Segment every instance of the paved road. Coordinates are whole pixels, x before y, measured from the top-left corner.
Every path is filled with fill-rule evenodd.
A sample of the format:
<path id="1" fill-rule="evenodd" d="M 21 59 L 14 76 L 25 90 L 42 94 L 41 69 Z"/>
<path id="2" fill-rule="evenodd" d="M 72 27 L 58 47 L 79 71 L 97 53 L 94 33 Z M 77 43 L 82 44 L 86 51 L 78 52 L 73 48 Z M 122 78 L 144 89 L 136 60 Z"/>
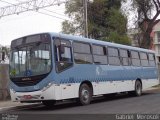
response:
<path id="1" fill-rule="evenodd" d="M 57 105 L 52 108 L 47 108 L 44 106 L 40 104 L 32 105 L 27 105 L 18 107 L 10 108 L 5 108 L 0 110 L 0 113 L 8 113 L 31 114 L 110 114 L 110 113 L 114 114 L 121 113 L 121 114 L 126 113 L 142 113 L 146 114 L 149 113 L 160 114 L 160 89 L 156 89 L 158 90 L 145 91 L 141 97 L 133 97 L 126 95 L 119 95 L 115 97 L 112 97 L 108 96 L 104 98 L 105 97 L 100 97 L 95 99 L 90 105 L 86 106 L 80 106 L 75 103 L 68 103 Z"/>

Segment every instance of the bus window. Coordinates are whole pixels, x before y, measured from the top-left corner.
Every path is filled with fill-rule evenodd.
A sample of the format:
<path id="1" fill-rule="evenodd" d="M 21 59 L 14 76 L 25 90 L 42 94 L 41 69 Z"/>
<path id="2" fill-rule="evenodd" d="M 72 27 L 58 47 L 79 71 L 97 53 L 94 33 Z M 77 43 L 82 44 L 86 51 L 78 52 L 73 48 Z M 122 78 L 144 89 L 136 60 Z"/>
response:
<path id="1" fill-rule="evenodd" d="M 149 66 L 155 66 L 156 65 L 155 62 L 155 58 L 154 54 L 148 54 L 149 62 Z"/>
<path id="2" fill-rule="evenodd" d="M 93 53 L 94 63 L 99 64 L 107 64 L 108 60 L 107 62 L 106 49 L 106 47 L 97 45 L 92 45 L 92 46 Z"/>
<path id="3" fill-rule="evenodd" d="M 136 51 L 131 51 L 132 64 L 134 66 L 140 66 L 140 64 L 139 53 Z"/>
<path id="4" fill-rule="evenodd" d="M 120 56 L 122 64 L 122 65 L 127 66 L 129 65 L 129 60 L 128 56 L 129 58 L 128 51 L 127 50 L 121 49 L 118 51 L 120 52 Z"/>
<path id="5" fill-rule="evenodd" d="M 92 63 L 92 57 L 90 45 L 86 43 L 75 42 L 73 43 L 74 51 L 74 59 L 76 63 L 81 64 L 88 64 Z"/>
<path id="6" fill-rule="evenodd" d="M 148 60 L 148 58 L 147 53 L 141 52 L 140 53 L 141 65 L 144 66 L 148 66 L 149 65 Z"/>
<path id="7" fill-rule="evenodd" d="M 131 51 L 129 50 L 127 50 L 128 58 L 129 65 L 132 65 L 131 56 Z"/>
<path id="8" fill-rule="evenodd" d="M 72 58 L 71 45 L 70 41 L 64 40 L 55 40 L 55 57 L 56 65 L 56 69 L 58 72 L 62 71 L 67 68 L 71 66 L 72 66 L 73 63 Z"/>
<path id="9" fill-rule="evenodd" d="M 109 47 L 108 48 L 108 56 L 109 64 L 112 65 L 120 65 L 120 61 L 119 57 L 118 50 L 117 48 Z"/>

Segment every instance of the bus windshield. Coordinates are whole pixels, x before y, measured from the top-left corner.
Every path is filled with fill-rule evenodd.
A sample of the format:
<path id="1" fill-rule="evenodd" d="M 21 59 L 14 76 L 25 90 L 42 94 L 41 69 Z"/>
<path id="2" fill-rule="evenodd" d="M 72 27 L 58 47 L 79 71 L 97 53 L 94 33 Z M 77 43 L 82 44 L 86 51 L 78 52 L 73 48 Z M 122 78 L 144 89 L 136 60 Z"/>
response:
<path id="1" fill-rule="evenodd" d="M 22 46 L 18 48 L 16 47 L 11 51 L 10 64 L 10 76 L 13 77 L 23 77 L 39 75 L 46 74 L 51 71 L 51 60 L 50 45 L 45 43 L 39 42 L 38 43 L 34 43 L 31 45 L 26 46 L 22 47 Z"/>

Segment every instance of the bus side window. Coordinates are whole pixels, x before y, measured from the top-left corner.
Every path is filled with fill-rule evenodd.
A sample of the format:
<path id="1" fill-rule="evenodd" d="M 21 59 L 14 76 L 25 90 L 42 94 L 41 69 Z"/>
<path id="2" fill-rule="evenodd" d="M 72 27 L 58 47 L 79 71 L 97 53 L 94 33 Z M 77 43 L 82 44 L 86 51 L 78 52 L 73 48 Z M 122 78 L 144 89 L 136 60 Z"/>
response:
<path id="1" fill-rule="evenodd" d="M 140 66 L 141 64 L 138 51 L 131 51 L 131 55 L 132 65 L 135 66 Z"/>
<path id="2" fill-rule="evenodd" d="M 130 65 L 129 62 L 129 58 L 128 51 L 124 49 L 120 49 L 119 51 L 121 60 L 123 66 L 129 66 Z"/>
<path id="3" fill-rule="evenodd" d="M 145 67 L 149 66 L 148 56 L 147 53 L 141 52 L 140 53 L 141 64 L 144 68 Z"/>
<path id="4" fill-rule="evenodd" d="M 72 58 L 72 52 L 71 45 L 70 41 L 66 40 L 55 40 L 55 55 L 56 69 L 59 73 L 60 72 L 70 67 L 70 65 L 71 67 L 73 63 Z"/>
<path id="5" fill-rule="evenodd" d="M 127 51 L 128 56 L 128 60 L 130 67 L 132 64 L 131 57 L 131 53 L 128 49 Z"/>
<path id="6" fill-rule="evenodd" d="M 107 58 L 106 53 L 107 55 L 106 51 L 106 47 L 98 45 L 92 45 L 93 59 L 95 64 L 108 64 Z"/>
<path id="7" fill-rule="evenodd" d="M 60 61 L 68 62 L 72 62 L 71 53 L 71 47 L 61 46 L 60 49 Z"/>
<path id="8" fill-rule="evenodd" d="M 120 62 L 119 52 L 118 48 L 110 47 L 108 47 L 108 61 L 110 65 L 120 66 L 118 65 L 122 64 Z"/>
<path id="9" fill-rule="evenodd" d="M 91 64 L 93 62 L 92 58 L 91 47 L 89 43 L 75 42 L 73 42 L 74 54 L 74 59 L 75 63 L 80 64 Z"/>
<path id="10" fill-rule="evenodd" d="M 56 62 L 60 61 L 59 60 L 59 50 L 60 44 L 60 40 L 56 39 L 54 42 L 54 57 Z"/>
<path id="11" fill-rule="evenodd" d="M 155 55 L 151 53 L 149 55 L 148 53 L 149 62 L 149 66 L 155 66 L 156 64 L 155 59 Z"/>

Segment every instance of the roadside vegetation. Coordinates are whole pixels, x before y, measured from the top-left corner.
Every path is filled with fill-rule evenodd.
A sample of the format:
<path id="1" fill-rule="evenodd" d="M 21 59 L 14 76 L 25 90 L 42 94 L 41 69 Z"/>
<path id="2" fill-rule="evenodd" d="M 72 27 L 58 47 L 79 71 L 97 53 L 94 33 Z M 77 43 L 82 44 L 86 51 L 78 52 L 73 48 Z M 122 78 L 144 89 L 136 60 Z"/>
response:
<path id="1" fill-rule="evenodd" d="M 127 31 L 128 27 L 127 24 L 129 24 L 128 16 L 134 16 L 132 20 L 134 23 L 131 28 L 135 28 L 139 30 L 140 37 L 138 37 L 138 46 L 142 48 L 147 48 L 148 50 L 152 44 L 152 39 L 150 35 L 151 35 L 153 28 L 160 20 L 158 17 L 160 13 L 160 0 L 87 0 L 87 4 L 88 28 L 88 34 L 89 38 L 91 38 L 117 43 L 129 45 L 131 45 L 131 41 L 129 37 L 127 35 Z M 84 21 L 84 0 L 68 0 L 65 5 L 65 14 L 71 19 L 69 20 L 65 20 L 62 24 L 62 32 L 67 34 L 80 35 L 84 36 L 84 26 L 85 28 Z M 131 4 L 122 9 L 123 4 L 127 3 L 128 1 L 132 3 Z M 132 14 L 127 14 L 130 10 Z"/>

